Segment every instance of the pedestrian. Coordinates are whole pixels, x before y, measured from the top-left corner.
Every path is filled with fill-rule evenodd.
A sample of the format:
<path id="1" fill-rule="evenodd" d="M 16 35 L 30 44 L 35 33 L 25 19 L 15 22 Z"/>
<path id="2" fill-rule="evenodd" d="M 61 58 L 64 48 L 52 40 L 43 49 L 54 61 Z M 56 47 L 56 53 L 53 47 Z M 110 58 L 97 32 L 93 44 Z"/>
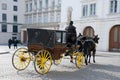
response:
<path id="1" fill-rule="evenodd" d="M 17 50 L 17 44 L 18 42 L 16 38 L 13 42 L 14 46 L 14 50 L 16 48 Z"/>
<path id="2" fill-rule="evenodd" d="M 8 46 L 10 50 L 11 48 L 12 42 L 11 37 L 8 41 Z"/>

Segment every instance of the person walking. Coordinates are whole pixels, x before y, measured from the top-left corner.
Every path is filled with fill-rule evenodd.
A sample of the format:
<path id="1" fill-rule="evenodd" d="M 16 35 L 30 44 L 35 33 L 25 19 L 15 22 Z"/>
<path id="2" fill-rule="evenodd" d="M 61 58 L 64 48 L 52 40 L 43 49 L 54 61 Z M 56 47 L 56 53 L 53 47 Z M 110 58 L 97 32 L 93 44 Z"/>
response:
<path id="1" fill-rule="evenodd" d="M 14 50 L 16 48 L 17 50 L 17 44 L 18 42 L 16 38 L 13 43 L 14 43 Z"/>
<path id="2" fill-rule="evenodd" d="M 11 37 L 8 41 L 8 46 L 10 50 L 11 48 L 12 42 Z"/>

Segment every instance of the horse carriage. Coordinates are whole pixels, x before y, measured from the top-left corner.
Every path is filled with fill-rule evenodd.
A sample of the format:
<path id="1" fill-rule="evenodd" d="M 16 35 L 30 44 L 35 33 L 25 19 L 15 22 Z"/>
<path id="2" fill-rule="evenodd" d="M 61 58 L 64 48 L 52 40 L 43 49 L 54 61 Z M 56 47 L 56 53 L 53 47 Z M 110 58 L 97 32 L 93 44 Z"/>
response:
<path id="1" fill-rule="evenodd" d="M 12 63 L 15 69 L 19 71 L 23 70 L 28 67 L 28 66 L 31 60 L 32 62 L 33 60 L 34 64 L 35 71 L 39 73 L 40 74 L 46 74 L 50 69 L 52 64 L 56 64 L 56 65 L 60 64 L 61 61 L 64 56 L 67 50 L 68 52 L 70 48 L 66 46 L 66 31 L 54 30 L 38 29 L 27 29 L 28 43 L 27 48 L 20 48 L 15 51 L 12 57 Z M 72 47 L 73 51 L 72 54 L 75 58 L 74 57 L 76 67 L 79 68 L 81 68 L 84 63 L 84 58 L 83 53 L 77 50 L 77 47 Z"/>

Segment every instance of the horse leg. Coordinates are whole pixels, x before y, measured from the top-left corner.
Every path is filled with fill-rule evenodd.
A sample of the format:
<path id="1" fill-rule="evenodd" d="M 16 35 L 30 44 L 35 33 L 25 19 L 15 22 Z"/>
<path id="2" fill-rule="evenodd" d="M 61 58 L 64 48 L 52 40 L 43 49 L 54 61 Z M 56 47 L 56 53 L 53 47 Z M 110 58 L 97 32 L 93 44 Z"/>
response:
<path id="1" fill-rule="evenodd" d="M 73 63 L 73 57 L 74 56 L 70 55 L 70 60 L 71 58 L 70 62 Z"/>
<path id="2" fill-rule="evenodd" d="M 96 48 L 93 52 L 93 61 L 95 64 L 95 60 Z"/>
<path id="3" fill-rule="evenodd" d="M 87 60 L 88 62 L 88 57 L 87 50 L 85 50 L 84 53 L 85 60 L 85 64 L 88 65 L 88 63 Z"/>
<path id="4" fill-rule="evenodd" d="M 89 61 L 88 62 L 90 63 L 91 56 L 91 52 L 89 52 L 88 56 L 89 54 Z"/>

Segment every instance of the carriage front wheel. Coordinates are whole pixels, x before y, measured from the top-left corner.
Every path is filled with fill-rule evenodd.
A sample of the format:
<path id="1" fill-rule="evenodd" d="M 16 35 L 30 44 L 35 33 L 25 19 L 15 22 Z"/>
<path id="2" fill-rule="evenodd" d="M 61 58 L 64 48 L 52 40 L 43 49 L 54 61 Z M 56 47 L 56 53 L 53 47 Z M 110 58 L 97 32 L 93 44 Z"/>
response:
<path id="1" fill-rule="evenodd" d="M 38 52 L 35 58 L 34 66 L 37 73 L 38 71 L 39 74 L 43 74 L 42 75 L 47 73 L 50 69 L 52 64 L 52 57 L 50 53 L 48 53 L 50 52 L 46 50 L 42 50 Z"/>
<path id="2" fill-rule="evenodd" d="M 83 66 L 84 62 L 84 57 L 82 52 L 77 52 L 76 58 L 75 59 L 76 67 L 81 68 Z"/>
<path id="3" fill-rule="evenodd" d="M 21 70 L 25 70 L 23 69 L 27 68 L 28 64 L 29 66 L 30 60 L 30 54 L 26 48 L 21 48 L 17 49 L 14 53 L 12 57 L 12 64 L 14 68 L 20 71 Z"/>

